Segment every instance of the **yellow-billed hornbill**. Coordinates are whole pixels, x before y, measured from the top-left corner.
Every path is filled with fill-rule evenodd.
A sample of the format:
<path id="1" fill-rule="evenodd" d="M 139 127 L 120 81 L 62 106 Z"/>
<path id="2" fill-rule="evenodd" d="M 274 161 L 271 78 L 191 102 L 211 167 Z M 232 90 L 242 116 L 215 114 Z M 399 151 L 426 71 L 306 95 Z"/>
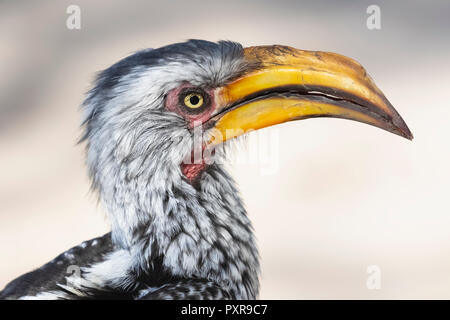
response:
<path id="1" fill-rule="evenodd" d="M 413 137 L 404 121 L 367 74 L 361 65 L 349 58 L 333 53 L 304 51 L 280 45 L 243 48 L 239 43 L 191 40 L 155 49 L 142 50 L 118 62 L 99 74 L 83 105 L 85 134 L 83 140 L 87 141 L 87 162 L 92 180 L 111 222 L 111 232 L 102 237 L 85 242 L 69 250 L 42 267 L 11 282 L 0 294 L 1 298 L 73 299 L 81 298 L 168 299 L 218 299 L 222 298 L 251 299 L 258 297 L 259 260 L 252 227 L 232 179 L 216 160 L 225 155 L 221 146 L 243 133 L 288 121 L 316 117 L 333 117 L 355 120 L 375 126 L 409 139 Z M 80 272 L 68 275 L 69 266 L 80 266 Z M 200 161 L 189 161 L 197 151 L 200 151 Z M 202 132 L 196 142 L 196 129 Z"/>

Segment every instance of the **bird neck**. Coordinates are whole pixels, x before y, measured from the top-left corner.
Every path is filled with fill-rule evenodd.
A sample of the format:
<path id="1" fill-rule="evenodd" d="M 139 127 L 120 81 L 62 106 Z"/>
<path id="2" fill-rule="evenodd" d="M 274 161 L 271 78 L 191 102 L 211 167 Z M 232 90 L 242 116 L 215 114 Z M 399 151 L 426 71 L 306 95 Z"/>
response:
<path id="1" fill-rule="evenodd" d="M 194 184 L 166 166 L 146 177 L 139 176 L 134 179 L 122 179 L 119 173 L 116 183 L 107 199 L 103 199 L 107 205 L 112 224 L 112 237 L 116 245 L 129 250 L 132 255 L 136 272 L 145 274 L 166 273 L 171 277 L 211 279 L 223 287 L 227 287 L 234 297 L 246 299 L 256 298 L 259 288 L 258 276 L 259 272 L 258 254 L 251 225 L 232 178 L 217 164 L 206 167 Z"/>

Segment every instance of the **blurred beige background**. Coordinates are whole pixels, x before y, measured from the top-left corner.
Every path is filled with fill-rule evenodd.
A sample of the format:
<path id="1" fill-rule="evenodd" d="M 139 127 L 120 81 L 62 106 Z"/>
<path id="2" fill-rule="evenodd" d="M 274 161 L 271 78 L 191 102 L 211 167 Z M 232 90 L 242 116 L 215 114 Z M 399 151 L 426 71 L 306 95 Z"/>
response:
<path id="1" fill-rule="evenodd" d="M 84 164 L 84 149 L 75 143 L 80 134 L 78 108 L 95 72 L 108 66 L 137 49 L 160 46 L 192 38 L 212 40 L 228 39 L 240 42 L 244 45 L 283 44 L 305 49 L 339 52 L 361 62 L 406 121 L 415 135 L 415 140 L 411 142 L 372 127 L 353 122 L 333 119 L 318 119 L 286 124 L 279 127 L 279 170 L 273 175 L 262 175 L 259 167 L 254 165 L 233 165 L 232 169 L 254 223 L 262 257 L 261 298 L 313 299 L 450 298 L 450 213 L 449 192 L 450 170 L 449 128 L 450 52 L 450 1 L 142 1 L 0 1 L 0 288 L 17 276 L 43 264 L 70 247 L 109 231 L 101 208 L 91 194 Z M 81 30 L 67 30 L 66 25 L 66 7 L 75 3 L 81 7 Z M 381 9 L 381 30 L 369 31 L 366 26 L 367 6 L 377 3 Z M 381 290 L 369 290 L 366 285 L 369 264 L 381 267 Z"/>

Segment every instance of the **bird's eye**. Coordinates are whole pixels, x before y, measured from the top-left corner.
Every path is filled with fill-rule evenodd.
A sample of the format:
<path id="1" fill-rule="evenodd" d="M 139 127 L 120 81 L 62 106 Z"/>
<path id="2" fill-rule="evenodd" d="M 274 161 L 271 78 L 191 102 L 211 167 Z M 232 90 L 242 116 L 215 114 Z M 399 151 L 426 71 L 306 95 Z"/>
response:
<path id="1" fill-rule="evenodd" d="M 196 109 L 201 107 L 204 103 L 204 99 L 202 95 L 198 93 L 189 93 L 191 94 L 187 94 L 184 99 L 184 105 L 189 108 L 192 109 Z"/>
<path id="2" fill-rule="evenodd" d="M 183 87 L 180 89 L 174 90 L 173 93 L 178 95 L 178 99 L 176 107 L 183 115 L 196 116 L 202 114 L 212 106 L 211 98 L 207 91 L 202 88 L 198 87 Z M 168 97 L 169 104 L 173 98 Z"/>

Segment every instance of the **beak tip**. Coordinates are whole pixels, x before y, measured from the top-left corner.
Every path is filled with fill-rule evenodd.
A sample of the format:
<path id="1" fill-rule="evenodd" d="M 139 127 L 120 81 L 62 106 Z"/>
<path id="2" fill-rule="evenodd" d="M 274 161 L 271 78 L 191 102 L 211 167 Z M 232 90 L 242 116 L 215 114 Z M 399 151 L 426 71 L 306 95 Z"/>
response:
<path id="1" fill-rule="evenodd" d="M 391 125 L 393 125 L 395 133 L 411 141 L 412 141 L 414 137 L 411 131 L 406 123 L 400 115 L 389 102 L 389 105 L 393 113 L 391 117 Z"/>
<path id="2" fill-rule="evenodd" d="M 401 122 L 397 124 L 396 125 L 397 131 L 399 135 L 411 141 L 415 138 L 414 137 L 412 133 L 404 121 L 400 118 Z"/>
<path id="3" fill-rule="evenodd" d="M 414 138 L 413 134 L 410 132 L 409 131 L 409 135 L 405 137 L 409 140 L 412 141 Z"/>
<path id="4" fill-rule="evenodd" d="M 409 131 L 407 132 L 403 132 L 403 137 L 404 137 L 409 140 L 412 141 L 414 138 L 413 134 Z"/>
<path id="5" fill-rule="evenodd" d="M 396 125 L 396 130 L 395 130 L 398 135 L 403 137 L 404 138 L 412 141 L 414 138 L 414 136 L 411 131 L 406 124 L 402 121 L 403 123 L 400 125 Z"/>
<path id="6" fill-rule="evenodd" d="M 411 131 L 406 124 L 407 123 L 403 123 L 400 125 L 395 125 L 394 133 L 404 138 L 412 141 L 414 138 L 414 136 Z"/>

